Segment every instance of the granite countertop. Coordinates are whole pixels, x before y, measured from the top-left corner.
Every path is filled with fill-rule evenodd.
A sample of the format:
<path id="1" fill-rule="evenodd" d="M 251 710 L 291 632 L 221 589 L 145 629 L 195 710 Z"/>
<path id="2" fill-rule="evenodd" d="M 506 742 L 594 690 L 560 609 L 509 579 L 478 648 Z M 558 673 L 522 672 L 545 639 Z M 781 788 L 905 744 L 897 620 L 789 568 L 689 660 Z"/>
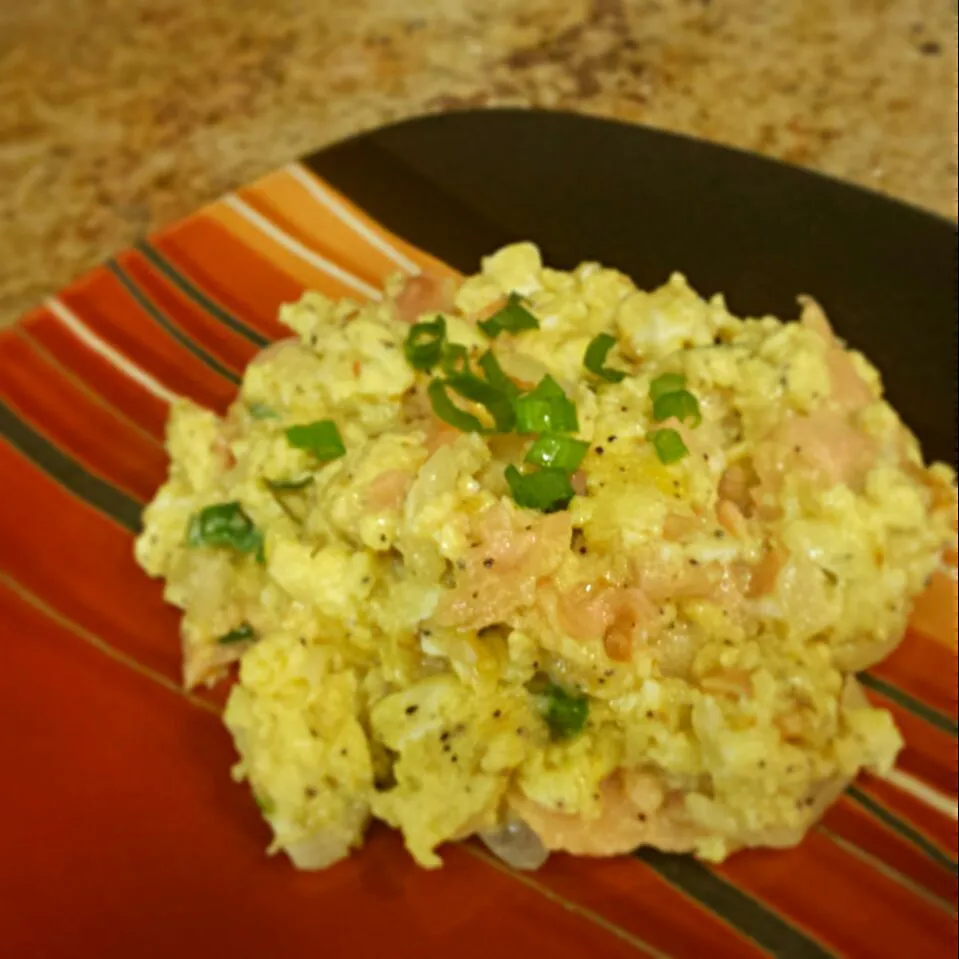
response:
<path id="1" fill-rule="evenodd" d="M 526 105 L 567 108 L 637 121 L 755 150 L 870 186 L 956 218 L 956 3 L 943 0 L 597 0 L 300 0 L 35 0 L 0 6 L 0 325 L 146 231 L 189 213 L 217 195 L 335 139 L 413 114 L 467 106 Z"/>

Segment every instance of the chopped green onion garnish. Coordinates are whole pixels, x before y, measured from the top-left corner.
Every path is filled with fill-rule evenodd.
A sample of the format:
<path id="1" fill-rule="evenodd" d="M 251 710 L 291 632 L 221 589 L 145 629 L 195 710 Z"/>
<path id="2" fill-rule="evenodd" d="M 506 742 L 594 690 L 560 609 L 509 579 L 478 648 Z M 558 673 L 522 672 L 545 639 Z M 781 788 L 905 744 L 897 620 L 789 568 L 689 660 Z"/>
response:
<path id="1" fill-rule="evenodd" d="M 319 460 L 325 462 L 336 459 L 344 455 L 346 451 L 338 429 L 332 420 L 322 420 L 308 424 L 292 426 L 286 430 L 286 438 L 293 447 L 306 450 L 315 456 Z"/>
<path id="2" fill-rule="evenodd" d="M 568 436 L 549 434 L 538 437 L 526 454 L 525 462 L 547 468 L 556 468 L 571 474 L 577 469 L 589 448 L 589 443 Z"/>
<path id="3" fill-rule="evenodd" d="M 441 361 L 441 365 L 444 371 L 448 373 L 469 373 L 469 360 L 467 348 L 463 344 L 446 343 L 444 346 Z"/>
<path id="4" fill-rule="evenodd" d="M 265 478 L 264 483 L 272 492 L 282 492 L 299 490 L 304 488 L 313 482 L 314 478 L 311 476 L 294 479 L 273 479 Z"/>
<path id="5" fill-rule="evenodd" d="M 404 345 L 404 350 L 407 361 L 416 369 L 423 371 L 429 371 L 441 361 L 443 355 L 446 332 L 446 326 L 445 319 L 438 315 L 434 321 L 416 323 L 410 329 Z"/>
<path id="6" fill-rule="evenodd" d="M 199 546 L 231 548 L 242 553 L 256 552 L 259 559 L 262 555 L 263 540 L 260 532 L 238 502 L 227 502 L 206 507 L 190 518 L 187 531 L 187 544 L 194 547 Z"/>
<path id="7" fill-rule="evenodd" d="M 520 389 L 517 384 L 506 375 L 493 352 L 488 350 L 478 359 L 478 364 L 490 384 L 512 398 L 519 395 Z"/>
<path id="8" fill-rule="evenodd" d="M 681 436 L 676 430 L 667 428 L 655 431 L 649 435 L 659 459 L 663 464 L 668 465 L 683 459 L 689 452 Z"/>
<path id="9" fill-rule="evenodd" d="M 560 386 L 548 374 L 533 390 L 517 398 L 514 402 L 516 414 L 516 431 L 524 434 L 576 432 L 579 428 L 575 405 L 565 394 Z"/>
<path id="10" fill-rule="evenodd" d="M 546 512 L 552 512 L 565 508 L 573 497 L 574 491 L 567 473 L 560 469 L 545 469 L 529 474 L 522 474 L 514 466 L 508 465 L 504 474 L 515 502 L 521 507 Z"/>
<path id="11" fill-rule="evenodd" d="M 487 409 L 494 421 L 497 431 L 503 433 L 512 431 L 515 421 L 515 413 L 509 396 L 487 382 L 472 374 L 455 374 L 448 377 L 445 382 L 448 387 L 466 399 L 480 404 Z"/>
<path id="12" fill-rule="evenodd" d="M 255 638 L 255 632 L 249 623 L 244 623 L 225 634 L 217 639 L 217 643 L 221 645 L 226 645 L 244 641 Z"/>
<path id="13" fill-rule="evenodd" d="M 653 418 L 657 423 L 674 417 L 680 421 L 691 420 L 694 427 L 701 422 L 702 418 L 698 402 L 694 395 L 684 389 L 673 392 L 669 392 L 658 397 L 653 403 Z"/>
<path id="14" fill-rule="evenodd" d="M 460 409 L 450 398 L 447 393 L 444 381 L 435 378 L 426 389 L 434 414 L 444 422 L 463 432 L 489 433 L 478 418 Z"/>
<path id="15" fill-rule="evenodd" d="M 550 682 L 539 695 L 540 709 L 554 739 L 567 739 L 579 733 L 585 728 L 589 712 L 589 702 L 586 696 L 572 694 L 557 684 Z"/>
<path id="16" fill-rule="evenodd" d="M 278 414 L 273 408 L 263 403 L 255 402 L 248 405 L 247 409 L 251 417 L 258 420 L 278 418 Z"/>
<path id="17" fill-rule="evenodd" d="M 478 325 L 489 337 L 494 338 L 504 331 L 514 333 L 525 330 L 538 329 L 540 324 L 537 319 L 523 304 L 522 298 L 517 293 L 511 293 L 508 297 L 505 305 L 485 321 L 481 321 Z"/>
<path id="18" fill-rule="evenodd" d="M 267 797 L 260 797 L 254 793 L 253 797 L 256 804 L 263 814 L 268 817 L 275 812 L 275 803 Z"/>
<path id="19" fill-rule="evenodd" d="M 584 365 L 588 371 L 612 383 L 617 383 L 623 380 L 626 374 L 622 371 L 609 368 L 604 366 L 607 355 L 616 342 L 616 338 L 606 333 L 599 333 L 589 344 L 584 355 Z"/>
<path id="20" fill-rule="evenodd" d="M 686 385 L 686 379 L 684 375 L 672 373 L 665 373 L 655 378 L 650 384 L 649 393 L 650 397 L 654 402 L 662 396 L 671 393 L 684 389 Z"/>

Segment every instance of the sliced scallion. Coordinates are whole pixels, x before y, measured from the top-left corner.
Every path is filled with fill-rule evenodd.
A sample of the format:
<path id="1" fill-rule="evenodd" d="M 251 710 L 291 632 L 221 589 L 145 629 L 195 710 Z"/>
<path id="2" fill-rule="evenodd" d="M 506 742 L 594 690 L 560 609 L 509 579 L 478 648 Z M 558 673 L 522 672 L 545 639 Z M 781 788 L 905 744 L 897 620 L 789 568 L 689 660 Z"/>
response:
<path id="1" fill-rule="evenodd" d="M 522 298 L 517 293 L 511 293 L 507 298 L 507 303 L 491 316 L 477 325 L 491 338 L 495 338 L 502 332 L 516 333 L 526 330 L 539 329 L 539 323 L 537 319 L 523 304 Z"/>
<path id="2" fill-rule="evenodd" d="M 255 632 L 249 623 L 244 623 L 228 632 L 216 640 L 219 645 L 226 645 L 241 642 L 255 638 Z"/>
<path id="3" fill-rule="evenodd" d="M 562 389 L 551 376 L 546 375 L 533 390 L 516 398 L 514 402 L 516 415 L 516 429 L 520 434 L 576 432 L 579 428 L 575 405 L 565 394 Z"/>
<path id="4" fill-rule="evenodd" d="M 493 418 L 497 432 L 504 433 L 512 431 L 515 421 L 515 413 L 509 396 L 487 382 L 471 374 L 457 374 L 447 377 L 445 383 L 449 388 L 464 398 L 484 406 Z"/>
<path id="5" fill-rule="evenodd" d="M 291 446 L 308 451 L 319 460 L 323 462 L 334 460 L 344 455 L 346 451 L 338 429 L 332 420 L 322 420 L 307 424 L 292 426 L 286 430 L 286 437 Z"/>
<path id="6" fill-rule="evenodd" d="M 312 483 L 314 479 L 311 475 L 299 478 L 291 479 L 273 479 L 265 478 L 264 483 L 272 492 L 284 492 L 300 490 Z"/>
<path id="7" fill-rule="evenodd" d="M 588 697 L 574 694 L 554 683 L 550 682 L 539 696 L 543 716 L 548 726 L 553 739 L 560 740 L 569 738 L 581 732 L 585 727 L 589 712 L 589 702 Z"/>
<path id="8" fill-rule="evenodd" d="M 561 469 L 544 469 L 528 474 L 522 474 L 514 466 L 508 465 L 504 473 L 514 501 L 521 507 L 546 512 L 552 512 L 565 508 L 573 497 L 574 493 L 568 473 Z"/>
<path id="9" fill-rule="evenodd" d="M 649 393 L 651 400 L 655 401 L 664 395 L 684 389 L 686 385 L 686 378 L 682 374 L 672 373 L 665 373 L 655 378 L 650 384 Z"/>
<path id="10" fill-rule="evenodd" d="M 439 419 L 458 430 L 465 432 L 485 433 L 489 432 L 478 418 L 458 407 L 447 394 L 447 387 L 444 381 L 435 378 L 427 387 L 427 393 L 434 413 Z"/>
<path id="11" fill-rule="evenodd" d="M 693 428 L 702 422 L 702 417 L 697 399 L 693 394 L 684 389 L 663 394 L 654 400 L 653 407 L 653 418 L 655 422 L 661 422 L 674 417 L 681 422 L 690 421 Z"/>
<path id="12" fill-rule="evenodd" d="M 410 329 L 404 344 L 404 352 L 407 360 L 416 370 L 429 371 L 440 362 L 443 356 L 446 333 L 446 326 L 445 319 L 438 315 L 434 321 L 416 323 Z"/>
<path id="13" fill-rule="evenodd" d="M 478 364 L 488 382 L 511 398 L 518 396 L 520 392 L 518 385 L 505 374 L 496 356 L 488 349 L 478 360 Z"/>
<path id="14" fill-rule="evenodd" d="M 625 372 L 604 366 L 609 352 L 616 343 L 616 338 L 607 333 L 599 333 L 589 344 L 584 355 L 584 366 L 590 372 L 612 383 L 617 383 L 623 380 L 626 376 Z"/>
<path id="15" fill-rule="evenodd" d="M 259 558 L 262 554 L 263 542 L 262 534 L 238 502 L 227 502 L 208 506 L 192 516 L 189 522 L 187 532 L 187 545 L 194 547 L 201 546 L 219 548 L 231 548 L 241 553 L 256 553 Z"/>
<path id="16" fill-rule="evenodd" d="M 589 448 L 589 443 L 564 435 L 546 434 L 537 438 L 528 451 L 524 462 L 542 467 L 559 469 L 571 474 L 578 468 Z"/>
<path id="17" fill-rule="evenodd" d="M 683 459 L 689 452 L 680 434 L 675 429 L 665 428 L 654 431 L 649 436 L 660 462 L 665 465 L 669 465 Z"/>

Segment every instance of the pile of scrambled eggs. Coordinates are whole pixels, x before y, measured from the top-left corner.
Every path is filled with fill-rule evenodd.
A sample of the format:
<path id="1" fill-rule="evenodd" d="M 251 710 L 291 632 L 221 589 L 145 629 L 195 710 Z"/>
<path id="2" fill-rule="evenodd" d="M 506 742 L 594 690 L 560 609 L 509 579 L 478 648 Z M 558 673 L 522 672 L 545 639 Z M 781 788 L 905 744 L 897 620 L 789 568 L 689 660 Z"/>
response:
<path id="1" fill-rule="evenodd" d="M 280 313 L 297 337 L 271 346 L 248 367 L 239 396 L 223 419 L 186 401 L 172 409 L 168 431 L 170 476 L 146 511 L 136 559 L 181 610 L 185 683 L 213 683 L 236 661 L 240 671 L 224 716 L 240 754 L 235 776 L 247 780 L 280 848 L 302 868 L 323 868 L 359 846 L 372 816 L 398 828 L 417 863 L 435 868 L 441 844 L 477 834 L 514 865 L 534 867 L 552 850 L 608 856 L 646 844 L 717 860 L 744 846 L 794 844 L 859 769 L 889 770 L 902 743 L 890 716 L 865 702 L 851 675 L 889 653 L 903 633 L 910 607 L 953 537 L 955 477 L 946 465 L 925 466 L 916 442 L 884 400 L 877 370 L 837 340 L 816 303 L 804 301 L 799 322 L 736 318 L 718 296 L 704 302 L 679 274 L 649 293 L 620 273 L 589 262 L 568 273 L 543 267 L 537 248 L 525 242 L 499 250 L 457 288 L 424 277 L 396 279 L 382 302 L 360 304 L 309 293 Z"/>

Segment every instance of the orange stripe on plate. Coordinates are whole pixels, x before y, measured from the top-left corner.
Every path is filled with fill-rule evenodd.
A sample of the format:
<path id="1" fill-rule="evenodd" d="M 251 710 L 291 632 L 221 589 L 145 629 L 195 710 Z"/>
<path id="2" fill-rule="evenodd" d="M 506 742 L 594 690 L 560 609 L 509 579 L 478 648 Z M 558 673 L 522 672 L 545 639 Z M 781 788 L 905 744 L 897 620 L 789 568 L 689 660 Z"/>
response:
<path id="1" fill-rule="evenodd" d="M 865 693 L 874 706 L 890 711 L 905 741 L 905 746 L 897 761 L 897 766 L 904 771 L 913 775 L 938 791 L 954 797 L 957 793 L 956 741 L 955 737 L 905 710 L 890 699 L 872 689 L 866 688 Z"/>
<path id="2" fill-rule="evenodd" d="M 399 271 L 399 267 L 384 254 L 370 245 L 331 211 L 322 205 L 297 181 L 282 171 L 278 172 L 237 191 L 252 207 L 276 224 L 285 232 L 325 258 L 334 260 L 352 273 L 371 285 L 381 287 L 387 278 Z"/>
<path id="3" fill-rule="evenodd" d="M 957 663 L 955 653 L 942 644 L 910 629 L 895 651 L 885 660 L 869 669 L 869 673 L 889 682 L 939 712 L 956 718 L 959 714 L 959 705 L 957 701 Z"/>
<path id="4" fill-rule="evenodd" d="M 916 599 L 910 620 L 911 628 L 943 644 L 955 653 L 959 644 L 959 627 L 956 620 L 959 615 L 959 596 L 956 579 L 942 572 L 935 572 L 926 590 Z"/>
<path id="5" fill-rule="evenodd" d="M 671 955 L 698 957 L 714 956 L 726 959 L 745 959 L 768 955 L 765 951 L 726 924 L 714 913 L 680 891 L 635 857 L 626 856 L 609 859 L 576 858 L 563 854 L 553 854 L 546 865 L 535 874 L 536 881 L 568 899 L 600 912 L 618 925 Z"/>
<path id="6" fill-rule="evenodd" d="M 894 784 L 873 775 L 861 775 L 856 784 L 868 795 L 920 833 L 946 855 L 955 860 L 959 854 L 956 821 L 940 812 L 908 791 L 900 789 Z"/>
<path id="7" fill-rule="evenodd" d="M 179 682 L 181 674 L 178 634 L 179 612 L 163 601 L 161 584 L 142 573 L 135 564 L 132 552 L 133 538 L 126 530 L 76 497 L 8 445 L 0 441 L 0 473 L 3 477 L 5 498 L 8 503 L 29 504 L 29 508 L 0 510 L 0 568 L 49 606 L 147 666 Z"/>
<path id="8" fill-rule="evenodd" d="M 945 902 L 954 902 L 959 891 L 956 877 L 934 861 L 926 854 L 846 795 L 828 809 L 822 820 L 822 825 Z"/>
<path id="9" fill-rule="evenodd" d="M 903 885 L 854 857 L 819 832 L 812 831 L 798 848 L 788 851 L 758 850 L 739 853 L 715 869 L 720 875 L 799 926 L 815 933 L 817 938 L 846 956 L 862 959 L 869 957 L 902 957 L 904 948 L 912 956 L 951 956 L 950 943 L 954 941 L 955 917 L 921 896 L 907 892 Z"/>
<path id="10" fill-rule="evenodd" d="M 497 955 L 599 956 L 621 959 L 649 956 L 636 945 L 483 864 L 461 849 L 448 852 L 444 869 L 432 873 L 414 867 L 395 836 L 375 829 L 364 851 L 324 873 L 299 873 L 281 856 L 265 857 L 268 834 L 245 787 L 232 784 L 224 772 L 235 758 L 227 733 L 213 718 L 100 653 L 8 591 L 0 587 L 0 630 L 5 650 L 5 668 L 0 671 L 0 697 L 10 721 L 0 725 L 0 747 L 7 763 L 31 788 L 4 790 L 0 856 L 14 882 L 1 880 L 5 903 L 4 948 L 10 955 L 76 955 L 78 941 L 88 955 L 211 956 L 225 950 L 236 956 L 322 955 L 375 955 L 387 948 L 391 959 L 486 959 Z"/>
<path id="11" fill-rule="evenodd" d="M 149 317 L 113 275 L 100 267 L 61 294 L 60 299 L 102 338 L 140 367 L 176 393 L 187 396 L 219 413 L 223 413 L 236 394 L 235 386 L 217 374 Z"/>
<path id="12" fill-rule="evenodd" d="M 258 351 L 256 345 L 230 329 L 176 288 L 151 267 L 143 255 L 133 250 L 118 254 L 117 260 L 128 276 L 165 316 L 177 326 L 191 340 L 234 372 L 241 373 L 249 362 Z"/>
<path id="13" fill-rule="evenodd" d="M 437 276 L 461 279 L 462 275 L 434 256 L 412 245 L 401 237 L 388 230 L 345 196 L 318 177 L 301 164 L 295 164 L 286 170 L 287 175 L 316 185 L 318 189 L 332 198 L 335 203 L 347 211 L 348 216 L 353 218 L 403 256 L 417 265 L 422 271 Z M 268 186 L 267 191 L 273 193 L 272 187 Z"/>
<path id="14" fill-rule="evenodd" d="M 126 415 L 159 441 L 163 438 L 169 408 L 167 404 L 132 380 L 106 359 L 74 336 L 46 307 L 31 312 L 18 326 L 52 355 L 55 359 L 76 376 L 90 389 L 112 405 L 124 411 Z"/>
<path id="15" fill-rule="evenodd" d="M 154 235 L 150 241 L 152 246 L 179 272 L 225 310 L 247 325 L 258 330 L 271 340 L 291 336 L 291 331 L 277 320 L 277 312 L 282 303 L 296 301 L 304 291 L 304 285 L 254 249 L 247 246 L 214 218 L 202 213 Z"/>
<path id="16" fill-rule="evenodd" d="M 19 337 L 0 340 L 0 393 L 19 414 L 47 439 L 102 478 L 143 502 L 149 499 L 167 472 L 166 457 L 161 447 L 71 383 L 27 340 Z"/>
<path id="17" fill-rule="evenodd" d="M 122 408 L 113 404 L 108 397 L 102 394 L 83 378 L 80 373 L 61 362 L 22 321 L 15 324 L 6 331 L 6 335 L 21 339 L 30 345 L 57 376 L 64 379 L 85 395 L 90 401 L 106 408 L 110 414 L 130 427 L 149 443 L 162 448 L 162 441 L 151 432 L 140 424 Z M 4 338 L 4 333 L 0 331 L 0 343 Z"/>
<path id="18" fill-rule="evenodd" d="M 206 209 L 205 215 L 217 222 L 235 236 L 247 247 L 277 266 L 294 279 L 305 289 L 316 290 L 334 299 L 345 298 L 364 300 L 368 298 L 364 293 L 286 248 L 270 235 L 239 212 L 236 206 L 227 205 L 225 200 Z"/>

